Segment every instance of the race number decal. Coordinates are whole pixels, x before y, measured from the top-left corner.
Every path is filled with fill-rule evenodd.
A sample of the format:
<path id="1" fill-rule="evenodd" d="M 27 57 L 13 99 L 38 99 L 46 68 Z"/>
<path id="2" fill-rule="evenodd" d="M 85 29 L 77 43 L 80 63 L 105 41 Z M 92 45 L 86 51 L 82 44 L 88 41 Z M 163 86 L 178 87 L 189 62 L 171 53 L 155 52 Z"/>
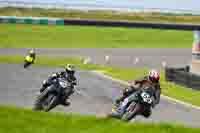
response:
<path id="1" fill-rule="evenodd" d="M 66 88 L 68 85 L 68 83 L 64 81 L 60 81 L 59 84 L 60 82 L 61 87 Z"/>
<path id="2" fill-rule="evenodd" d="M 146 102 L 150 104 L 152 103 L 152 100 L 149 94 L 145 92 L 144 91 L 141 95 L 141 97 L 142 97 L 144 102 Z"/>

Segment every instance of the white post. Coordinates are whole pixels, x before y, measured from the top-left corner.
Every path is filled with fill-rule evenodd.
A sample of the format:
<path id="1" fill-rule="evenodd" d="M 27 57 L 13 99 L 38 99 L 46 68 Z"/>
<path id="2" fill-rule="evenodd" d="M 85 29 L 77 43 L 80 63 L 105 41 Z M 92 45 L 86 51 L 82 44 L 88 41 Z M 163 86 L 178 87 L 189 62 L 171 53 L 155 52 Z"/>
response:
<path id="1" fill-rule="evenodd" d="M 90 57 L 87 58 L 83 60 L 83 64 L 87 64 L 92 62 L 90 61 L 92 61 Z"/>
<path id="2" fill-rule="evenodd" d="M 110 56 L 107 55 L 103 58 L 105 59 L 105 63 L 108 64 L 109 64 L 110 60 Z"/>
<path id="3" fill-rule="evenodd" d="M 200 31 L 194 31 L 194 39 L 192 51 L 192 60 L 191 67 L 190 71 L 193 73 L 198 74 L 200 74 Z"/>

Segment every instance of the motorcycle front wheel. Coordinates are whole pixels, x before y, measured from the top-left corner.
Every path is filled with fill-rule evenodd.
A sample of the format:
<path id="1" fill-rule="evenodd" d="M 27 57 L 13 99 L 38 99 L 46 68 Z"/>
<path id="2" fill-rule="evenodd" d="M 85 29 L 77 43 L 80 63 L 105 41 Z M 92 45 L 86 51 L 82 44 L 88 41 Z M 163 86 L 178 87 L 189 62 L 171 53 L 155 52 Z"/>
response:
<path id="1" fill-rule="evenodd" d="M 35 102 L 33 108 L 34 111 L 38 111 L 43 110 L 43 106 L 42 106 L 45 99 L 48 93 L 48 90 L 47 89 L 45 90 L 37 97 Z"/>
<path id="2" fill-rule="evenodd" d="M 57 106 L 57 96 L 53 95 L 49 95 L 46 101 L 44 102 L 43 107 L 44 111 L 47 112 L 51 110 L 52 109 Z"/>
<path id="3" fill-rule="evenodd" d="M 34 105 L 33 110 L 36 111 L 42 111 L 42 110 L 46 112 L 50 111 L 50 110 L 56 106 L 57 106 L 58 102 L 57 101 L 57 96 L 56 96 L 53 94 L 48 94 L 48 89 L 47 89 L 43 91 L 37 98 Z"/>
<path id="4" fill-rule="evenodd" d="M 137 103 L 134 103 L 134 102 L 130 104 L 127 110 L 123 115 L 121 119 L 124 121 L 129 121 L 135 117 L 139 112 L 141 108 L 141 104 Z"/>

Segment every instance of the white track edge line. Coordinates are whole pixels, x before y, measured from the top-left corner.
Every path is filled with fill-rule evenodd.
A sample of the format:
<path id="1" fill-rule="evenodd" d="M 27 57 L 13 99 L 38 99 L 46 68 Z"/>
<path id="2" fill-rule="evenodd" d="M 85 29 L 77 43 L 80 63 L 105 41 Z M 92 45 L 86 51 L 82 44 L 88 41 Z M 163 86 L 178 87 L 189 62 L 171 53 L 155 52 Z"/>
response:
<path id="1" fill-rule="evenodd" d="M 169 101 L 171 101 L 184 105 L 184 106 L 196 109 L 200 110 L 200 107 L 195 105 L 193 105 L 189 103 L 184 102 L 177 99 L 173 98 L 163 95 L 161 95 L 161 97 Z M 109 79 L 113 81 L 118 82 L 121 84 L 128 85 L 128 82 L 118 79 L 114 78 L 110 76 L 106 75 L 100 71 L 91 71 L 94 73 L 102 77 Z"/>

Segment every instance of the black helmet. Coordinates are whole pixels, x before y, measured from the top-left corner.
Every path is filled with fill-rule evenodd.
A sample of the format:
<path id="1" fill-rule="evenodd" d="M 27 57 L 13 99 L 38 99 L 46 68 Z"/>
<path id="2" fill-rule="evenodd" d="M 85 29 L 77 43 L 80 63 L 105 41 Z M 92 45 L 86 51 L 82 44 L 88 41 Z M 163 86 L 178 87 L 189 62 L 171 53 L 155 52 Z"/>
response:
<path id="1" fill-rule="evenodd" d="M 71 64 L 69 64 L 65 67 L 65 71 L 69 74 L 74 74 L 75 72 L 75 66 Z"/>

